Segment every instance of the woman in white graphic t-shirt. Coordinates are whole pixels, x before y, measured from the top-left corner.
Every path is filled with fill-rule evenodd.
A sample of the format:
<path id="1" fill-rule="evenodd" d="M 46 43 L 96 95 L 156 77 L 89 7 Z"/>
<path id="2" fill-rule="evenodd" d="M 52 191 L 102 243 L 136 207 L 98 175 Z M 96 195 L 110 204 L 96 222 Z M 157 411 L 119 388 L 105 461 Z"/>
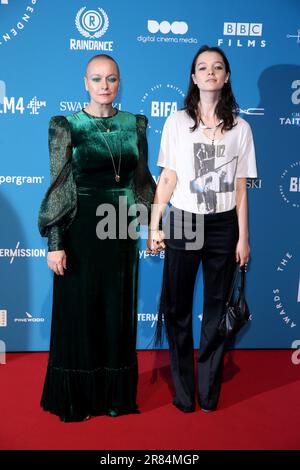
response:
<path id="1" fill-rule="evenodd" d="M 232 91 L 230 77 L 230 66 L 227 58 L 221 48 L 202 46 L 192 62 L 189 87 L 184 110 L 173 113 L 166 121 L 162 135 L 158 164 L 163 168 L 156 192 L 149 231 L 148 251 L 155 253 L 165 248 L 164 273 L 159 312 L 158 333 L 159 339 L 162 316 L 164 317 L 170 349 L 171 368 L 175 391 L 173 404 L 183 412 L 195 411 L 194 361 L 192 319 L 194 286 L 199 266 L 202 261 L 204 287 L 203 291 L 204 299 L 200 346 L 197 362 L 198 372 L 197 398 L 202 411 L 212 411 L 216 409 L 220 392 L 225 340 L 218 334 L 218 326 L 224 308 L 236 263 L 242 266 L 248 262 L 250 253 L 248 238 L 248 210 L 246 177 L 257 177 L 254 145 L 251 129 L 248 123 L 238 115 L 238 107 Z M 171 209 L 163 230 L 159 230 L 161 219 L 169 202 L 171 202 Z"/>

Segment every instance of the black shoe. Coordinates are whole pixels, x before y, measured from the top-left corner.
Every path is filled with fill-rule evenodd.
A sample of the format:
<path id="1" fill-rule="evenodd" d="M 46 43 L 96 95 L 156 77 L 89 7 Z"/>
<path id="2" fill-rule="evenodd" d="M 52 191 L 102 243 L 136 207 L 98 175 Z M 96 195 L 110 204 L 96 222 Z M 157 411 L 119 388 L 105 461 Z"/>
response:
<path id="1" fill-rule="evenodd" d="M 184 406 L 182 405 L 174 399 L 173 401 L 173 405 L 179 409 L 181 411 L 185 413 L 190 413 L 195 411 L 195 405 L 188 406 Z"/>

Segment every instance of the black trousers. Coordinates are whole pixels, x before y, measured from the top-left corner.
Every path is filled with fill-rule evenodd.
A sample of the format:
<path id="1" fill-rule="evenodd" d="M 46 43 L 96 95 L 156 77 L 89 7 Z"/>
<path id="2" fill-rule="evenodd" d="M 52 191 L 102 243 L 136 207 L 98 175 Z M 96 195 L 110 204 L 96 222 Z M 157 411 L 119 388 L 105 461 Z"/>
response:
<path id="1" fill-rule="evenodd" d="M 197 361 L 198 373 L 198 383 L 197 394 L 199 403 L 202 408 L 212 410 L 217 407 L 221 387 L 224 347 L 224 340 L 218 333 L 218 325 L 225 306 L 235 266 L 235 251 L 238 238 L 238 225 L 236 209 L 216 214 L 209 214 L 204 216 L 204 243 L 201 249 L 194 251 L 176 249 L 176 240 L 166 244 L 162 291 L 161 296 L 160 311 L 164 316 L 170 350 L 170 358 L 172 375 L 175 391 L 174 404 L 187 411 L 194 410 L 195 403 L 194 347 L 193 343 L 192 320 L 194 286 L 199 266 L 202 261 L 204 289 L 204 299 L 201 335 L 199 352 Z M 182 246 L 179 240 L 178 247 Z"/>

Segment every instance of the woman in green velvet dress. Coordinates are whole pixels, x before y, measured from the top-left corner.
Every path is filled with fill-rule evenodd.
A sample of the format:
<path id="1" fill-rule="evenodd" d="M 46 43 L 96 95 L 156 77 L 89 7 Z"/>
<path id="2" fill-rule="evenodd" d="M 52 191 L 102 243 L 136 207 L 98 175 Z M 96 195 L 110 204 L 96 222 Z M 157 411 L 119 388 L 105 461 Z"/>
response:
<path id="1" fill-rule="evenodd" d="M 132 204 L 143 203 L 149 208 L 153 199 L 155 186 L 147 165 L 146 117 L 116 110 L 112 104 L 118 92 L 120 79 L 118 65 L 111 57 L 103 54 L 94 57 L 88 62 L 85 79 L 85 86 L 90 95 L 90 103 L 84 110 L 69 116 L 57 116 L 50 119 L 49 142 L 51 173 L 51 185 L 43 199 L 39 215 L 39 228 L 42 235 L 48 237 L 48 265 L 54 272 L 53 304 L 50 349 L 49 359 L 41 404 L 44 409 L 58 415 L 62 421 L 80 421 L 92 416 L 105 414 L 111 416 L 136 412 L 137 370 L 136 343 L 137 310 L 138 240 L 118 235 L 120 211 L 127 211 Z M 108 204 L 115 210 L 116 222 L 108 239 L 99 233 L 99 223 L 106 216 L 102 204 Z"/>

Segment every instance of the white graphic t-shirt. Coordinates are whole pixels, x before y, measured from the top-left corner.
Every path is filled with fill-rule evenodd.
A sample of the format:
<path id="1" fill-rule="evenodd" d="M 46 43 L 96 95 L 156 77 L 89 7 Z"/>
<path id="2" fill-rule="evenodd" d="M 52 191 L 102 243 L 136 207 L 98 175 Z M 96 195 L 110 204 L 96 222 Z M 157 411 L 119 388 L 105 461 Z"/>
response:
<path id="1" fill-rule="evenodd" d="M 193 120 L 183 111 L 178 111 L 169 116 L 166 121 L 163 130 L 159 155 L 157 165 L 171 169 L 177 172 L 177 183 L 170 202 L 176 208 L 199 214 L 204 214 L 224 212 L 233 209 L 236 204 L 236 178 L 256 178 L 257 174 L 254 144 L 250 125 L 240 117 L 236 118 L 236 126 L 223 134 L 222 138 L 214 140 L 214 145 L 199 126 L 193 133 L 189 130 L 194 124 Z"/>

